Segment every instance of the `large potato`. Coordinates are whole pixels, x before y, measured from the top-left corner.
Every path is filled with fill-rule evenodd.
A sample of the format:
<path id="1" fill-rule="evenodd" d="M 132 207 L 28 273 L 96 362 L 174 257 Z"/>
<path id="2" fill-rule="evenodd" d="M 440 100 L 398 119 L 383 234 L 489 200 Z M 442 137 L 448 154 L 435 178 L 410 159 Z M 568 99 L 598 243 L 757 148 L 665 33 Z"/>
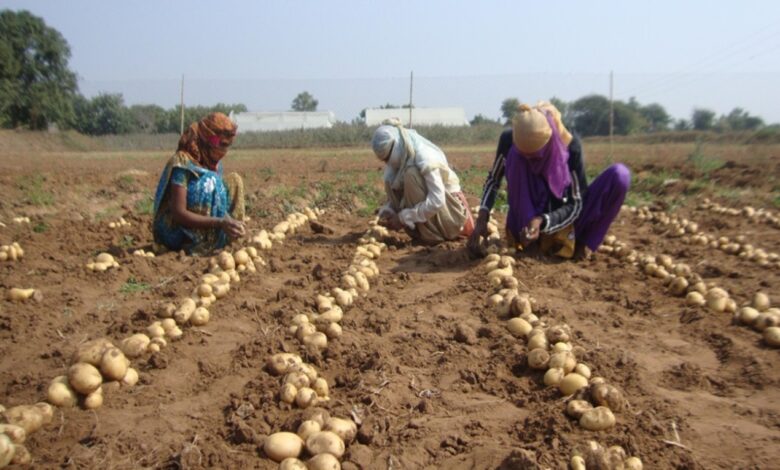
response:
<path id="1" fill-rule="evenodd" d="M 77 349 L 71 357 L 71 363 L 84 362 L 97 367 L 100 365 L 103 355 L 108 348 L 113 347 L 113 344 L 106 337 L 93 340 L 80 344 Z"/>
<path id="2" fill-rule="evenodd" d="M 103 378 L 98 369 L 90 364 L 84 363 L 76 363 L 69 368 L 68 373 L 68 380 L 72 388 L 83 395 L 88 395 L 96 390 L 103 383 Z"/>
<path id="3" fill-rule="evenodd" d="M 334 456 L 328 453 L 323 453 L 317 455 L 310 459 L 306 463 L 306 468 L 309 470 L 340 470 L 341 466 L 339 460 Z"/>
<path id="4" fill-rule="evenodd" d="M 303 446 L 303 440 L 296 434 L 289 432 L 277 432 L 267 437 L 263 446 L 263 450 L 268 457 L 277 462 L 281 462 L 288 458 L 297 458 L 301 453 Z"/>
<path id="5" fill-rule="evenodd" d="M 608 429 L 614 426 L 616 421 L 614 415 L 610 409 L 604 406 L 598 406 L 598 407 L 585 411 L 580 418 L 580 425 L 586 429 L 593 431 L 600 431 Z"/>
<path id="6" fill-rule="evenodd" d="M 582 388 L 586 387 L 588 384 L 588 379 L 576 373 L 569 373 L 562 379 L 559 385 L 559 388 L 563 395 L 566 396 L 572 395 Z"/>
<path id="7" fill-rule="evenodd" d="M 344 419 L 333 417 L 326 421 L 323 430 L 332 432 L 339 436 L 346 444 L 351 443 L 355 438 L 357 434 L 357 426 L 354 421 L 348 419 Z"/>
<path id="8" fill-rule="evenodd" d="M 331 454 L 337 458 L 341 458 L 345 451 L 345 445 L 343 440 L 335 433 L 328 431 L 322 431 L 311 434 L 306 441 L 306 448 L 308 452 L 314 456 L 325 453 Z"/>
<path id="9" fill-rule="evenodd" d="M 78 397 L 76 393 L 71 387 L 66 376 L 59 376 L 54 378 L 47 389 L 47 399 L 52 405 L 60 407 L 72 407 L 76 405 L 78 400 Z"/>
<path id="10" fill-rule="evenodd" d="M 130 363 L 123 353 L 117 348 L 108 348 L 101 359 L 100 371 L 105 378 L 109 380 L 122 380 L 126 374 Z"/>
<path id="11" fill-rule="evenodd" d="M 120 348 L 125 355 L 129 358 L 134 358 L 143 354 L 148 347 L 151 341 L 147 335 L 139 333 L 124 339 L 120 344 Z"/>

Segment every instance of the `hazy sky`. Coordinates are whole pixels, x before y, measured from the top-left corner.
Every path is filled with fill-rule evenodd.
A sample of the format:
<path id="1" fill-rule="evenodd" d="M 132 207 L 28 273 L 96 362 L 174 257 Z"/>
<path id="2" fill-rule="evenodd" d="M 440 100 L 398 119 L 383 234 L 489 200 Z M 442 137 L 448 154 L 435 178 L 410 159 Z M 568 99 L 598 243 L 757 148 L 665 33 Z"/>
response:
<path id="1" fill-rule="evenodd" d="M 122 93 L 128 104 L 155 103 L 168 107 L 178 103 L 180 78 L 185 75 L 185 100 L 187 104 L 244 103 L 253 111 L 286 110 L 297 93 L 306 89 L 319 100 L 319 110 L 332 110 L 340 120 L 352 120 L 364 107 L 408 103 L 410 71 L 414 71 L 414 102 L 416 106 L 463 106 L 469 117 L 479 113 L 496 119 L 502 99 L 512 97 L 531 102 L 556 96 L 568 102 L 590 93 L 609 94 L 609 70 L 614 71 L 614 98 L 625 100 L 634 95 L 641 104 L 660 102 L 675 118 L 688 117 L 694 107 L 709 108 L 721 115 L 739 106 L 769 122 L 780 122 L 780 1 L 721 0 L 699 1 L 497 1 L 394 0 L 389 2 L 363 1 L 315 1 L 52 0 L 28 1 L 2 0 L 0 8 L 27 9 L 64 34 L 72 49 L 71 68 L 79 74 L 81 91 L 89 96 L 102 92 Z"/>

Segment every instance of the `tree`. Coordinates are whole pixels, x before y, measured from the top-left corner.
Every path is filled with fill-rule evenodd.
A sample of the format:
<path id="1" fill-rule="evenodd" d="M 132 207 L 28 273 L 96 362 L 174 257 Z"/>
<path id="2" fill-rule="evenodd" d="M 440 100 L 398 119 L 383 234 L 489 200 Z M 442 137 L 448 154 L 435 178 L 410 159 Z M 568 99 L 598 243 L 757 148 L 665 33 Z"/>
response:
<path id="1" fill-rule="evenodd" d="M 692 113 L 691 122 L 692 128 L 695 130 L 710 130 L 714 127 L 715 112 L 707 109 L 695 108 Z"/>
<path id="2" fill-rule="evenodd" d="M 517 98 L 508 98 L 503 100 L 500 108 L 502 115 L 505 119 L 507 123 L 510 123 L 516 113 L 520 103 Z"/>
<path id="3" fill-rule="evenodd" d="M 610 107 L 608 99 L 601 95 L 592 94 L 578 99 L 569 105 L 569 109 L 572 128 L 583 136 L 604 135 L 609 135 L 609 113 Z"/>
<path id="4" fill-rule="evenodd" d="M 691 124 L 686 120 L 681 118 L 674 123 L 674 130 L 677 131 L 686 131 L 691 129 Z"/>
<path id="5" fill-rule="evenodd" d="M 134 105 L 130 107 L 128 111 L 131 119 L 134 132 L 151 133 L 157 132 L 158 123 L 164 118 L 166 111 L 160 106 L 151 104 L 149 105 Z"/>
<path id="6" fill-rule="evenodd" d="M 650 132 L 654 132 L 666 130 L 671 121 L 671 118 L 666 111 L 660 104 L 653 103 L 639 108 L 638 112 L 643 116 L 646 121 L 647 126 L 646 130 Z"/>
<path id="7" fill-rule="evenodd" d="M 59 32 L 47 26 L 43 20 L 26 11 L 14 12 L 6 9 L 0 13 L 0 125 L 7 127 L 27 126 L 32 129 L 44 129 L 50 124 L 55 123 L 62 126 L 66 126 L 73 121 L 73 101 L 77 93 L 77 84 L 76 75 L 67 67 L 71 52 L 68 44 Z"/>
<path id="8" fill-rule="evenodd" d="M 763 121 L 760 117 L 752 116 L 746 111 L 741 108 L 735 108 L 727 115 L 722 119 L 725 123 L 728 130 L 740 131 L 743 130 L 756 130 L 764 125 Z"/>
<path id="9" fill-rule="evenodd" d="M 489 118 L 481 114 L 478 114 L 474 116 L 474 118 L 470 121 L 470 125 L 475 126 L 475 125 L 488 124 L 497 124 L 497 121 Z"/>
<path id="10" fill-rule="evenodd" d="M 76 101 L 75 107 L 76 111 L 76 129 L 80 132 L 92 135 L 121 134 L 129 133 L 133 128 L 133 122 L 131 114 L 125 105 L 121 94 L 101 94 L 89 100 L 79 97 Z"/>
<path id="11" fill-rule="evenodd" d="M 307 90 L 298 94 L 294 99 L 291 106 L 293 111 L 316 111 L 318 104 L 318 100 L 314 99 L 314 98 Z"/>

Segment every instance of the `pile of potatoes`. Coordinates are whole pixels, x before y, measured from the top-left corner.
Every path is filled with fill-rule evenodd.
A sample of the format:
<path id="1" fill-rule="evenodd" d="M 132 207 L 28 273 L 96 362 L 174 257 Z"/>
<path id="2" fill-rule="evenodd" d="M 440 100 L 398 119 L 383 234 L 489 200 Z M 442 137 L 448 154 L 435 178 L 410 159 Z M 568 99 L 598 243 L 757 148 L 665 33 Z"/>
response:
<path id="1" fill-rule="evenodd" d="M 271 250 L 274 242 L 280 243 L 285 239 L 288 234 L 293 234 L 303 225 L 308 221 L 313 220 L 317 220 L 318 216 L 324 213 L 322 209 L 305 207 L 302 212 L 295 212 L 291 214 L 283 221 L 275 225 L 270 232 L 265 230 L 261 230 L 251 239 L 251 243 L 255 245 L 261 250 Z"/>
<path id="2" fill-rule="evenodd" d="M 117 221 L 113 221 L 108 224 L 109 228 L 114 229 L 118 228 L 127 227 L 131 225 L 130 223 L 126 221 L 123 217 L 120 217 Z"/>
<path id="3" fill-rule="evenodd" d="M 0 246 L 0 262 L 5 261 L 20 261 L 23 257 L 25 252 L 19 244 L 18 242 L 14 242 L 9 245 L 4 245 Z"/>
<path id="4" fill-rule="evenodd" d="M 142 249 L 137 249 L 139 250 L 134 250 L 132 254 L 135 256 L 144 257 L 149 257 L 147 258 L 155 257 L 155 253 L 151 251 L 146 251 Z"/>
<path id="5" fill-rule="evenodd" d="M 0 469 L 10 465 L 29 465 L 32 461 L 31 455 L 24 445 L 27 437 L 52 421 L 54 410 L 48 403 L 41 402 L 33 405 L 20 405 L 6 409 L 4 406 L 0 405 Z"/>
<path id="6" fill-rule="evenodd" d="M 122 342 L 120 347 L 116 347 L 112 342 L 104 338 L 89 341 L 79 345 L 71 358 L 71 364 L 66 375 L 55 377 L 48 386 L 47 397 L 48 402 L 57 407 L 72 407 L 78 404 L 87 409 L 96 409 L 103 405 L 104 388 L 115 389 L 122 387 L 133 387 L 138 381 L 138 372 L 130 366 L 129 357 L 137 357 L 148 346 L 148 342 L 141 345 L 135 335 Z"/>
<path id="7" fill-rule="evenodd" d="M 750 303 L 750 305 L 743 306 L 734 316 L 734 322 L 751 327 L 757 331 L 762 332 L 764 341 L 768 345 L 775 348 L 780 348 L 780 308 L 772 307 L 769 296 L 762 292 L 757 292 Z"/>
<path id="8" fill-rule="evenodd" d="M 752 222 L 760 222 L 768 224 L 776 228 L 780 228 L 780 213 L 774 213 L 770 210 L 762 208 L 756 209 L 751 206 L 746 206 L 741 209 L 731 208 L 726 207 L 711 201 L 706 197 L 697 207 L 697 209 L 709 211 L 721 215 L 740 216 L 749 218 Z"/>
<path id="9" fill-rule="evenodd" d="M 119 264 L 111 254 L 103 252 L 97 255 L 93 261 L 88 262 L 85 266 L 88 270 L 93 271 L 102 272 L 112 268 L 118 268 Z"/>
<path id="10" fill-rule="evenodd" d="M 331 417 L 327 411 L 318 409 L 309 414 L 298 427 L 296 432 L 279 432 L 268 435 L 263 444 L 263 450 L 267 457 L 280 464 L 280 470 L 337 470 L 341 468 L 340 460 L 344 454 L 348 445 L 354 441 L 357 435 L 357 425 L 353 420 L 335 417 Z M 300 459 L 305 455 L 309 457 L 305 461 Z"/>
<path id="11" fill-rule="evenodd" d="M 636 214 L 640 220 L 645 220 L 655 223 L 659 230 L 672 237 L 680 237 L 682 243 L 704 246 L 708 246 L 753 262 L 763 267 L 780 268 L 780 254 L 755 247 L 747 241 L 745 235 L 740 235 L 731 240 L 727 237 L 716 237 L 712 235 L 708 235 L 698 230 L 698 225 L 685 219 L 659 212 L 655 212 L 646 207 L 638 208 L 631 208 L 631 212 Z"/>
<path id="12" fill-rule="evenodd" d="M 276 376 L 283 376 L 279 393 L 280 401 L 303 409 L 319 405 L 328 402 L 330 399 L 328 382 L 324 377 L 320 377 L 315 367 L 304 362 L 299 355 L 290 353 L 278 353 L 269 357 L 266 365 L 269 372 Z"/>
<path id="13" fill-rule="evenodd" d="M 12 219 L 14 223 L 19 224 L 29 224 L 30 222 L 30 217 L 20 216 L 19 217 L 15 217 Z"/>
<path id="14" fill-rule="evenodd" d="M 31 299 L 35 300 L 36 302 L 40 302 L 43 298 L 41 291 L 33 288 L 9 288 L 6 294 L 6 299 L 11 301 L 18 302 L 22 302 Z"/>
<path id="15" fill-rule="evenodd" d="M 570 464 L 571 470 L 585 470 L 589 469 L 598 470 L 643 470 L 643 465 L 641 459 L 635 456 L 628 456 L 625 450 L 620 446 L 613 446 L 605 448 L 597 442 L 593 441 L 589 441 L 585 449 L 576 449 L 571 459 Z"/>

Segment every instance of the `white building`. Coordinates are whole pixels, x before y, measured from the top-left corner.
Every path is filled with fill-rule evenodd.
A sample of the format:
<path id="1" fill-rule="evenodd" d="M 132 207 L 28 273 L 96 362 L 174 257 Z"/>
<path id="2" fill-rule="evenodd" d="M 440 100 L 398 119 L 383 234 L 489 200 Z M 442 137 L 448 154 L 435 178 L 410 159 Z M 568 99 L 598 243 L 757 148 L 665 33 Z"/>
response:
<path id="1" fill-rule="evenodd" d="M 335 114 L 331 112 L 294 112 L 254 112 L 230 113 L 230 117 L 238 126 L 239 133 L 247 132 L 270 131 L 293 130 L 320 128 L 331 128 L 336 122 Z"/>
<path id="2" fill-rule="evenodd" d="M 409 127 L 414 126 L 428 126 L 437 125 L 457 127 L 458 126 L 469 126 L 464 108 L 452 107 L 450 108 L 411 108 L 411 126 L 409 122 L 410 118 L 410 112 L 409 108 L 396 108 L 388 109 L 370 108 L 366 109 L 365 118 L 365 124 L 370 127 L 379 125 L 387 119 L 394 118 L 400 119 L 404 126 Z"/>

